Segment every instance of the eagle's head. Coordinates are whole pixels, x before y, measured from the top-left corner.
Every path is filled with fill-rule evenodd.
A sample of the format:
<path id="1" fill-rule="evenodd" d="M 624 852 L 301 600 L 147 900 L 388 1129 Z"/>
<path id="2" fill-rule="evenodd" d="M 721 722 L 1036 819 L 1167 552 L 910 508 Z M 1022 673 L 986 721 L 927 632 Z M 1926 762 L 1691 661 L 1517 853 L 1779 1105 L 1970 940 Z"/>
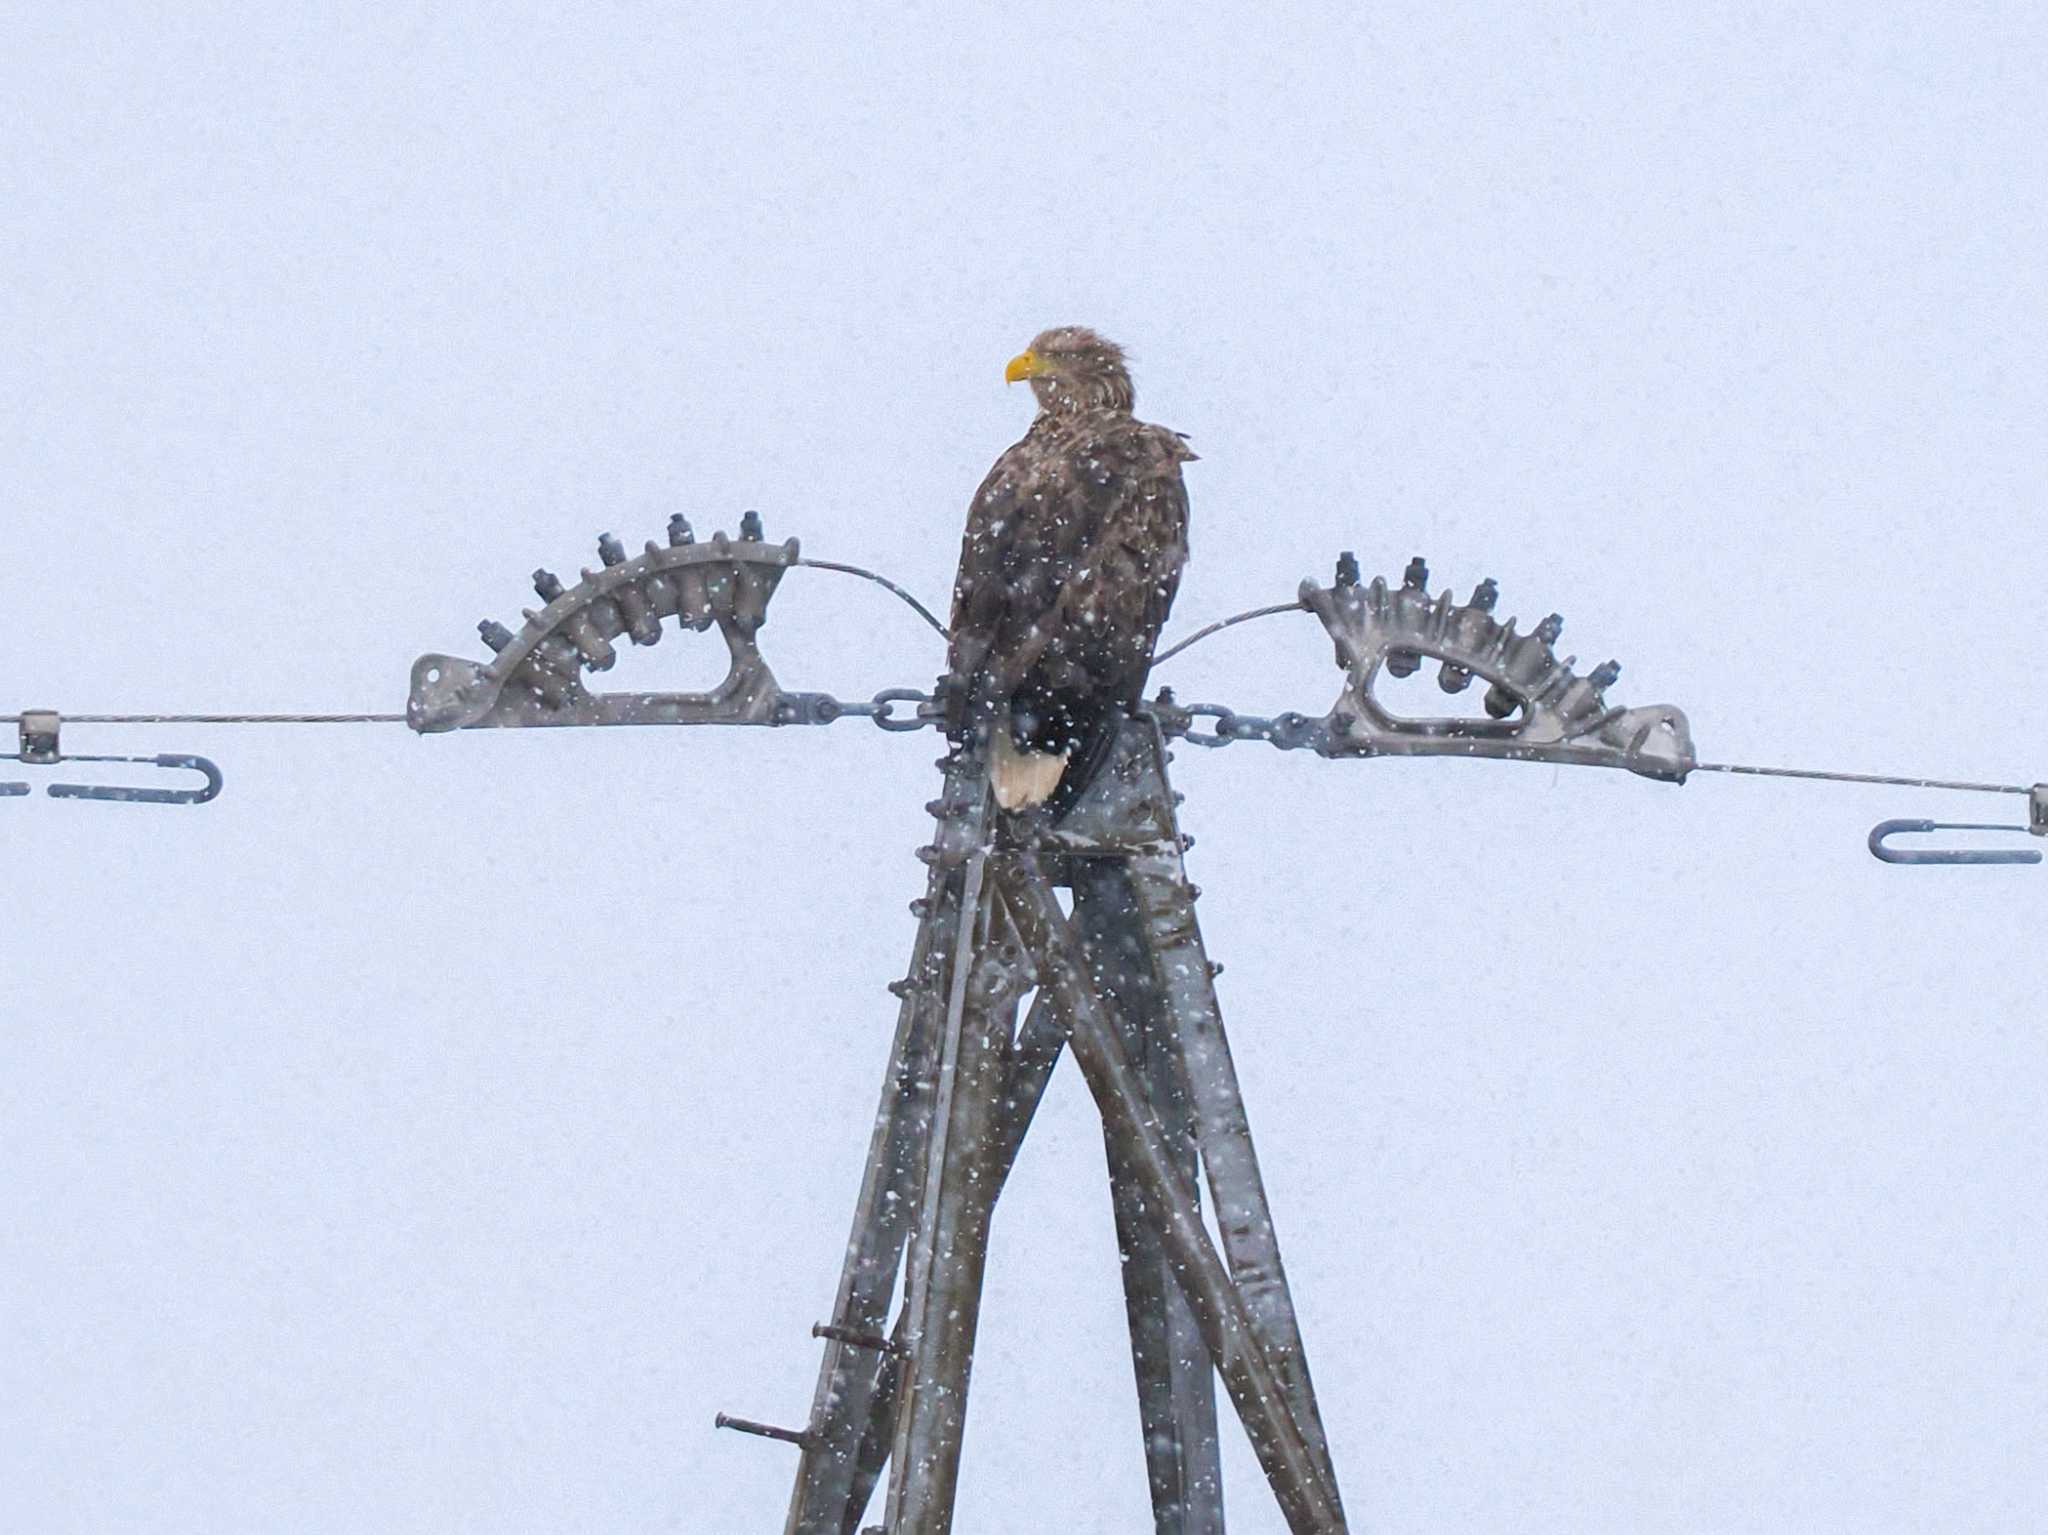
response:
<path id="1" fill-rule="evenodd" d="M 1135 393 L 1122 348 L 1092 330 L 1081 326 L 1063 326 L 1044 331 L 1034 338 L 1026 350 L 1010 361 L 1005 372 L 1006 382 L 1029 381 L 1042 411 L 1063 414 L 1095 409 L 1130 411 Z"/>

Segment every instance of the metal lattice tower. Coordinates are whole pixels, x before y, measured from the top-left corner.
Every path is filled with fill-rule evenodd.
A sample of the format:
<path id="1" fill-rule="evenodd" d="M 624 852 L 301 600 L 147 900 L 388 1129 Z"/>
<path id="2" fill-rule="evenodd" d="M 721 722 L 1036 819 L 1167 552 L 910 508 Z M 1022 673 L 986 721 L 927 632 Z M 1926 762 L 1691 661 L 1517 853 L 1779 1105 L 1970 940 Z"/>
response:
<path id="1" fill-rule="evenodd" d="M 794 1430 L 722 1415 L 720 1425 L 795 1444 L 801 1456 L 784 1535 L 857 1535 L 886 1473 L 882 1535 L 948 1535 L 952 1518 L 992 1213 L 1058 1058 L 1070 1049 L 1102 1114 L 1156 1535 L 1221 1535 L 1224 1523 L 1214 1380 L 1219 1377 L 1296 1535 L 1345 1531 L 1344 1512 L 1184 866 L 1164 743 L 1169 736 L 1212 747 L 1250 739 L 1334 757 L 1445 753 L 1616 767 L 1679 782 L 1696 763 L 1680 711 L 1610 707 L 1614 663 L 1582 677 L 1553 650 L 1563 622 L 1554 615 L 1525 635 L 1493 618 L 1497 589 L 1486 580 L 1465 604 L 1429 595 L 1427 566 L 1413 560 L 1400 583 L 1365 582 L 1348 554 L 1328 587 L 1305 581 L 1296 604 L 1323 621 L 1346 681 L 1328 714 L 1260 718 L 1161 697 L 1124 726 L 1111 759 L 1060 820 L 997 813 L 976 750 L 958 745 L 945 759 L 916 937 L 874 1130 L 831 1319 L 814 1329 L 826 1347 L 809 1419 Z M 796 540 L 771 545 L 750 513 L 738 536 L 699 543 L 683 518 L 636 557 L 609 535 L 599 541 L 601 565 L 570 588 L 543 569 L 522 630 L 480 624 L 492 661 L 425 655 L 414 665 L 408 719 L 416 729 L 645 724 L 820 724 L 863 713 L 890 730 L 937 724 L 940 708 L 917 691 L 893 688 L 866 704 L 783 690 L 757 647 L 769 600 L 801 557 Z M 656 644 L 672 615 L 683 628 L 719 631 L 732 657 L 727 679 L 708 694 L 591 693 L 584 678 L 614 664 L 616 640 Z M 1400 720 L 1373 696 L 1380 674 L 1411 675 L 1428 656 L 1446 693 L 1486 680 L 1486 719 Z M 1206 1183 L 1220 1241 L 1211 1241 L 1199 1201 Z"/>
<path id="2" fill-rule="evenodd" d="M 950 1530 L 991 1215 L 1059 1056 L 1070 1049 L 1102 1115 L 1156 1528 L 1160 1535 L 1219 1535 L 1224 1526 L 1213 1377 L 1220 1375 L 1293 1531 L 1343 1531 L 1342 1509 L 1277 1240 L 1194 910 L 1159 725 L 1144 716 L 1128 721 L 1107 766 L 1059 824 L 994 812 L 978 756 L 963 750 L 948 756 L 933 841 L 919 853 L 931 866 L 888 1070 L 832 1318 L 810 1423 L 791 1437 L 803 1450 L 785 1535 L 852 1535 L 886 1470 L 888 1535 L 943 1535 Z M 1203 1225 L 1199 1172 L 1213 1197 L 1221 1253 Z M 1072 891 L 1072 919 L 1063 914 L 1054 887 Z"/>

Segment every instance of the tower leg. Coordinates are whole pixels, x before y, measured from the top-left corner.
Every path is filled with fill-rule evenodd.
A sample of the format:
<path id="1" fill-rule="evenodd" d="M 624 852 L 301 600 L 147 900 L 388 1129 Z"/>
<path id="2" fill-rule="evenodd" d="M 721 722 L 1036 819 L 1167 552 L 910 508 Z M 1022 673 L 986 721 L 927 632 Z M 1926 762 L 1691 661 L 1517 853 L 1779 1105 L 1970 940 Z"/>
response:
<path id="1" fill-rule="evenodd" d="M 903 1007 L 831 1321 L 849 1337 L 883 1333 L 907 1239 L 930 1122 L 929 1064 L 938 1011 L 913 992 Z M 786 1535 L 853 1535 L 874 1487 L 875 1471 L 864 1464 L 873 1458 L 876 1419 L 889 1414 L 899 1369 L 892 1353 L 829 1338 L 786 1525 Z"/>
<path id="2" fill-rule="evenodd" d="M 987 853 L 976 851 L 965 865 L 962 910 L 978 913 L 975 922 L 962 922 L 952 963 L 921 1204 L 911 1250 L 903 1362 L 885 1527 L 893 1535 L 947 1535 L 951 1528 L 990 1223 L 1000 1179 L 994 1153 L 1008 1074 L 1005 1063 L 1021 985 L 1018 952 L 987 878 Z"/>
<path id="3" fill-rule="evenodd" d="M 892 1351 L 844 1339 L 871 1338 L 889 1331 L 889 1311 L 917 1208 L 931 1134 L 936 1055 L 945 1025 L 953 959 L 983 916 L 973 901 L 963 905 L 965 871 L 943 863 L 931 871 L 848 1247 L 830 1320 L 844 1336 L 827 1340 L 784 1535 L 855 1535 L 893 1440 L 905 1318 L 899 1317 Z M 962 761 L 949 769 L 942 815 L 979 829 L 985 792 L 973 764 Z"/>

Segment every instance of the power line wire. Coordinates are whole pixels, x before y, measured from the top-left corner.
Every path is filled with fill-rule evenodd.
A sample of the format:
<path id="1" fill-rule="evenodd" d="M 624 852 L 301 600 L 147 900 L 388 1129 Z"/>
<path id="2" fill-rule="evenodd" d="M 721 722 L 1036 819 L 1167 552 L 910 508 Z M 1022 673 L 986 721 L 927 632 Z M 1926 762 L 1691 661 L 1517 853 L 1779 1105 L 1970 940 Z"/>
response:
<path id="1" fill-rule="evenodd" d="M 61 714 L 61 723 L 83 725 L 154 725 L 163 724 L 291 726 L 304 725 L 405 724 L 406 714 L 369 712 L 345 713 L 294 712 L 290 713 L 139 713 Z M 1694 765 L 1692 771 L 1825 782 L 2029 796 L 2030 786 L 1912 776 L 1886 775 L 1739 764 L 1702 762 Z M 1270 609 L 1237 617 L 1190 637 L 1180 648 L 1227 624 L 1285 609 Z M 0 724 L 19 724 L 21 715 L 0 715 Z"/>
<path id="2" fill-rule="evenodd" d="M 1692 770 L 1750 776 L 1766 776 L 1810 780 L 1974 792 L 2029 795 L 2032 791 L 2025 786 L 1951 780 L 1715 763 L 1697 763 Z"/>
<path id="3" fill-rule="evenodd" d="M 246 724 L 282 725 L 315 724 L 404 723 L 407 715 L 400 713 L 281 713 L 224 714 L 212 713 L 82 714 L 62 713 L 62 724 L 198 724 L 213 725 Z M 0 715 L 0 724 L 19 724 L 21 715 Z"/>

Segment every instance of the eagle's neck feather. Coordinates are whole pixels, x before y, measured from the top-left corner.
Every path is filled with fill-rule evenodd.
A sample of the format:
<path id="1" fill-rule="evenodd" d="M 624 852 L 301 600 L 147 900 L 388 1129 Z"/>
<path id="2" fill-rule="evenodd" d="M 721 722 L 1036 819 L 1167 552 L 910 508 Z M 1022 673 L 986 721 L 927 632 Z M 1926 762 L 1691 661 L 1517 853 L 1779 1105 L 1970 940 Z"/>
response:
<path id="1" fill-rule="evenodd" d="M 1134 407 L 1134 388 L 1128 372 L 1119 367 L 1110 367 L 1083 374 L 1032 381 L 1042 414 L 1074 416 L 1098 412 L 1114 412 L 1128 415 Z"/>

